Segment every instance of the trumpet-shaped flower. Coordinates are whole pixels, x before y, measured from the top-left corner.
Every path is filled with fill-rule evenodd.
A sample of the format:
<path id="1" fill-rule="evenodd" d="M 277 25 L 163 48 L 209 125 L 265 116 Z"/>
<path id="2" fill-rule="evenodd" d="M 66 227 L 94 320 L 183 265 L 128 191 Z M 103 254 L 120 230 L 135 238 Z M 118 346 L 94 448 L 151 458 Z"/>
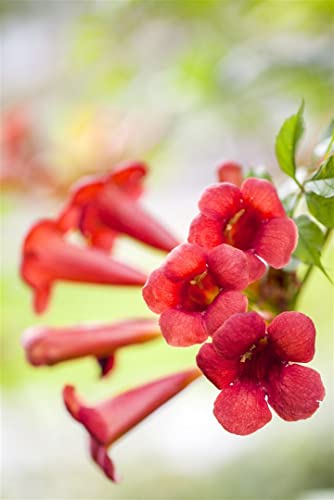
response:
<path id="1" fill-rule="evenodd" d="M 217 170 L 218 180 L 221 182 L 228 182 L 234 184 L 239 187 L 242 185 L 243 179 L 242 168 L 240 164 L 233 161 L 226 161 L 218 166 Z"/>
<path id="2" fill-rule="evenodd" d="M 79 247 L 66 241 L 64 235 L 55 221 L 49 220 L 43 220 L 32 227 L 25 239 L 23 246 L 23 254 L 21 268 L 21 275 L 25 282 L 34 289 L 34 308 L 37 313 L 43 312 L 47 306 L 52 287 L 55 281 L 60 280 L 88 283 L 115 285 L 124 285 L 143 286 L 147 277 L 142 273 L 109 257 L 104 253 L 96 249 Z"/>
<path id="3" fill-rule="evenodd" d="M 34 366 L 53 365 L 65 361 L 88 356 L 94 356 L 99 362 L 104 377 L 113 367 L 115 352 L 120 348 L 136 344 L 148 342 L 161 336 L 157 322 L 153 319 L 138 319 L 134 319 L 121 321 L 110 324 L 90 324 L 55 328 L 43 326 L 37 326 L 27 329 L 23 335 L 23 344 L 28 361 Z"/>
<path id="4" fill-rule="evenodd" d="M 310 362 L 314 355 L 315 329 L 312 320 L 300 312 L 283 312 L 274 319 L 268 327 L 260 316 L 254 312 L 233 315 L 216 332 L 211 343 L 203 344 L 197 356 L 198 366 L 211 382 L 222 390 L 215 401 L 214 414 L 222 426 L 230 432 L 241 435 L 245 435 L 255 432 L 271 420 L 272 416 L 268 404 L 285 420 L 294 421 L 310 417 L 319 408 L 319 401 L 323 400 L 325 393 L 320 376 L 316 371 L 298 364 Z"/>
<path id="5" fill-rule="evenodd" d="M 244 181 L 239 189 L 236 185 L 224 182 L 210 186 L 204 192 L 199 202 L 200 213 L 193 221 L 190 228 L 188 240 L 207 249 L 213 248 L 223 243 L 231 245 L 244 251 L 249 261 L 250 277 L 252 282 L 258 279 L 265 273 L 265 267 L 261 258 L 274 268 L 282 268 L 288 263 L 297 243 L 298 234 L 296 226 L 292 219 L 288 218 L 273 185 L 268 180 L 249 178 Z"/>
<path id="6" fill-rule="evenodd" d="M 114 169 L 111 173 L 102 177 L 92 178 L 81 184 L 74 190 L 71 200 L 61 214 L 58 220 L 59 225 L 66 230 L 71 229 L 79 229 L 92 245 L 109 252 L 112 247 L 115 239 L 119 234 L 125 234 L 146 244 L 168 252 L 178 244 L 177 240 L 154 218 L 142 208 L 138 201 L 143 189 L 143 180 L 147 172 L 147 166 L 142 163 L 131 163 Z"/>
<path id="7" fill-rule="evenodd" d="M 158 408 L 181 391 L 202 374 L 196 369 L 191 369 L 170 375 L 130 390 L 94 406 L 88 406 L 81 401 L 73 386 L 65 386 L 63 396 L 66 407 L 70 414 L 87 429 L 90 436 L 90 452 L 93 459 L 111 480 L 117 481 L 117 477 L 113 463 L 107 454 L 107 450 L 113 443 L 138 424 Z"/>
<path id="8" fill-rule="evenodd" d="M 249 281 L 248 266 L 247 258 L 242 251 L 225 244 L 220 245 L 208 251 L 195 244 L 182 244 L 174 249 L 167 257 L 162 266 L 151 273 L 143 290 L 143 297 L 152 311 L 161 314 L 160 321 L 161 332 L 169 344 L 182 347 L 204 342 L 229 316 L 237 312 L 244 312 L 247 308 L 247 298 L 239 292 L 246 287 Z"/>

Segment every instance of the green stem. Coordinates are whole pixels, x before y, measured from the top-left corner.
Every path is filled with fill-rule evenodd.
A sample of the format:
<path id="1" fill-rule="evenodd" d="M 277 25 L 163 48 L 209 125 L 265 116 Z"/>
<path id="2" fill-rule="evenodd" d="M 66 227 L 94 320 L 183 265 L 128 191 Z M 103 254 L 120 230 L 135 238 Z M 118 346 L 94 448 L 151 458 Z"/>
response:
<path id="1" fill-rule="evenodd" d="M 334 143 L 334 134 L 333 132 L 331 139 L 327 148 L 324 156 L 324 160 L 327 160 L 327 158 L 330 154 L 332 149 L 332 147 Z"/>
<path id="2" fill-rule="evenodd" d="M 315 266 L 312 263 L 307 269 L 304 275 L 303 280 L 300 287 L 293 298 L 292 303 L 293 307 L 295 308 L 302 291 L 304 290 L 306 284 L 309 280 L 313 270 Z M 331 234 L 331 228 L 328 228 L 324 236 L 323 247 L 322 249 L 324 250 L 326 244 Z"/>

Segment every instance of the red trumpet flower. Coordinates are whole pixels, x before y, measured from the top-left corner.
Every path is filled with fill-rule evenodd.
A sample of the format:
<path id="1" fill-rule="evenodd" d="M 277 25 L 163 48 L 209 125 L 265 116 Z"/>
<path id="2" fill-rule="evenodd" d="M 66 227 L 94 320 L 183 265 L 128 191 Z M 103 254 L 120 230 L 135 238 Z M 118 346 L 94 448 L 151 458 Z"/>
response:
<path id="1" fill-rule="evenodd" d="M 77 395 L 74 386 L 66 386 L 63 391 L 64 402 L 70 414 L 87 429 L 90 436 L 90 452 L 93 459 L 104 472 L 107 477 L 114 481 L 118 481 L 114 466 L 107 453 L 107 448 L 158 408 L 181 391 L 201 374 L 197 369 L 190 369 L 185 371 L 170 375 L 130 390 L 111 399 L 98 404 L 94 407 L 85 405 Z"/>
<path id="2" fill-rule="evenodd" d="M 194 244 L 182 244 L 174 249 L 168 256 L 164 264 L 150 275 L 143 291 L 143 297 L 152 311 L 161 314 L 160 321 L 161 330 L 167 342 L 174 346 L 186 346 L 204 342 L 231 314 L 247 311 L 247 298 L 239 292 L 246 287 L 249 281 L 248 266 L 247 259 L 242 251 L 225 244 L 220 245 L 207 252 L 199 246 Z"/>
<path id="3" fill-rule="evenodd" d="M 151 246 L 168 252 L 178 244 L 177 240 L 155 219 L 140 206 L 138 200 L 143 190 L 142 183 L 147 171 L 146 165 L 139 163 L 132 163 L 116 168 L 106 176 L 90 179 L 76 188 L 68 205 L 60 216 L 58 222 L 60 226 L 66 230 L 71 229 L 79 229 L 92 245 L 108 251 L 112 248 L 115 238 L 120 234 L 125 234 Z"/>
<path id="4" fill-rule="evenodd" d="M 251 282 L 258 279 L 265 273 L 265 266 L 259 257 L 275 268 L 282 268 L 288 263 L 297 243 L 298 235 L 296 226 L 292 219 L 288 218 L 273 186 L 268 180 L 249 178 L 242 183 L 241 188 L 229 183 L 214 184 L 205 190 L 199 202 L 200 213 L 193 221 L 191 225 L 188 240 L 208 249 L 224 243 L 231 245 L 244 251 L 249 261 Z"/>
<path id="5" fill-rule="evenodd" d="M 92 324 L 67 327 L 53 328 L 42 326 L 37 326 L 27 329 L 23 336 L 23 343 L 28 361 L 34 366 L 53 365 L 65 361 L 88 356 L 96 357 L 101 367 L 103 377 L 113 368 L 115 351 L 121 347 L 148 342 L 161 336 L 157 322 L 153 319 L 132 319 L 109 324 Z"/>
<path id="6" fill-rule="evenodd" d="M 218 180 L 221 182 L 228 182 L 234 184 L 239 187 L 240 187 L 243 181 L 242 166 L 238 163 L 231 161 L 227 161 L 218 166 L 217 170 Z"/>
<path id="7" fill-rule="evenodd" d="M 263 319 L 255 312 L 232 315 L 213 336 L 213 341 L 202 346 L 197 357 L 198 366 L 212 383 L 222 390 L 215 401 L 214 414 L 223 427 L 230 432 L 241 435 L 245 435 L 255 432 L 271 420 L 272 416 L 268 404 L 285 420 L 292 421 L 309 418 L 317 409 L 325 394 L 320 375 L 314 370 L 291 362 L 307 363 L 314 357 L 315 329 L 312 320 L 300 312 L 284 312 L 277 316 L 267 328 Z"/>
<path id="8" fill-rule="evenodd" d="M 52 286 L 55 281 L 60 280 L 101 284 L 128 285 L 142 286 L 145 282 L 146 278 L 144 274 L 130 267 L 110 258 L 101 251 L 77 246 L 66 241 L 62 232 L 53 220 L 43 220 L 32 227 L 25 239 L 23 246 L 23 256 L 21 268 L 22 277 L 34 290 L 34 308 L 37 313 L 43 312 L 47 306 Z"/>

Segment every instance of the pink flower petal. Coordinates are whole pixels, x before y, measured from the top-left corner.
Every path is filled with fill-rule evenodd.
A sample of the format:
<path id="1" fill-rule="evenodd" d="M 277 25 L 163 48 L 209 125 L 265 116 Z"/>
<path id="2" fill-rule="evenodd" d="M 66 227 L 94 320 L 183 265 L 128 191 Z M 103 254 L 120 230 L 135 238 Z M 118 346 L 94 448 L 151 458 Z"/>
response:
<path id="1" fill-rule="evenodd" d="M 117 484 L 120 480 L 115 470 L 115 467 L 112 461 L 108 455 L 106 448 L 93 438 L 90 438 L 90 452 L 91 456 L 94 461 L 102 470 L 108 479 L 110 479 Z"/>
<path id="2" fill-rule="evenodd" d="M 271 377 L 267 388 L 268 396 L 268 402 L 280 417 L 288 421 L 294 421 L 309 418 L 318 409 L 320 400 L 321 402 L 325 395 L 325 390 L 322 383 L 320 375 L 314 370 L 297 364 L 293 364 L 274 371 Z"/>
<path id="3" fill-rule="evenodd" d="M 136 199 L 142 194 L 143 190 L 143 183 L 144 179 L 148 172 L 148 168 L 146 164 L 142 162 L 131 162 L 127 163 L 124 163 L 114 168 L 111 173 L 106 179 L 106 184 L 112 184 L 116 185 L 133 198 Z"/>
<path id="4" fill-rule="evenodd" d="M 262 388 L 251 383 L 241 382 L 237 382 L 236 384 L 226 387 L 218 396 L 215 402 L 214 409 L 214 414 L 221 425 L 229 432 L 239 435 L 247 435 L 252 433 L 261 428 L 271 420 L 272 416 L 265 399 L 265 394 Z"/>
<path id="5" fill-rule="evenodd" d="M 198 366 L 204 374 L 217 388 L 222 389 L 227 386 L 236 379 L 238 372 L 238 362 L 234 360 L 227 360 L 218 355 L 212 344 L 207 343 L 201 346 L 196 358 Z"/>
<path id="6" fill-rule="evenodd" d="M 241 190 L 243 199 L 246 206 L 258 212 L 262 220 L 278 217 L 284 217 L 286 214 L 283 206 L 279 198 L 276 190 L 272 183 L 265 179 L 249 178 L 242 183 Z"/>
<path id="7" fill-rule="evenodd" d="M 220 182 L 228 182 L 234 184 L 239 187 L 241 186 L 243 180 L 242 169 L 241 164 L 231 161 L 226 161 L 219 166 L 217 170 L 218 178 Z"/>
<path id="8" fill-rule="evenodd" d="M 218 328 L 233 314 L 237 313 L 246 312 L 248 303 L 247 297 L 242 294 L 238 291 L 227 291 L 225 292 L 221 292 L 207 309 L 204 315 L 206 325 L 209 335 L 213 335 Z"/>
<path id="9" fill-rule="evenodd" d="M 42 220 L 33 226 L 26 237 L 23 246 L 23 252 L 21 268 L 21 275 L 24 281 L 34 289 L 35 295 L 34 305 L 36 312 L 42 312 L 46 308 L 48 299 L 53 283 L 58 280 L 72 281 L 76 282 L 115 285 L 143 285 L 146 279 L 145 275 L 139 271 L 108 257 L 104 252 L 90 248 L 85 248 L 69 243 L 64 237 L 56 222 L 52 220 Z"/>
<path id="10" fill-rule="evenodd" d="M 225 322 L 216 332 L 213 337 L 213 344 L 218 353 L 222 355 L 224 358 L 231 359 L 237 358 L 247 352 L 252 345 L 265 336 L 265 321 L 255 312 L 248 312 L 235 314 L 225 321 Z"/>
<path id="11" fill-rule="evenodd" d="M 92 406 L 85 405 L 77 394 L 74 386 L 65 386 L 63 393 L 64 402 L 67 409 L 74 419 L 84 425 L 91 436 L 102 445 L 108 446 L 117 440 L 154 411 L 165 403 L 177 394 L 193 381 L 201 375 L 199 369 L 190 369 L 166 376 L 122 393 L 112 398 Z"/>
<path id="12" fill-rule="evenodd" d="M 188 240 L 190 243 L 197 244 L 202 247 L 206 249 L 214 248 L 216 246 L 224 242 L 224 226 L 225 222 L 224 219 L 216 218 L 211 218 L 204 216 L 206 215 L 198 214 L 193 220 L 190 226 Z"/>
<path id="13" fill-rule="evenodd" d="M 159 268 L 151 273 L 145 285 L 142 290 L 142 294 L 145 301 L 149 308 L 154 312 L 159 314 L 171 307 L 177 306 L 180 302 L 180 294 L 182 286 L 182 283 L 175 283 L 166 277 L 163 269 Z"/>
<path id="14" fill-rule="evenodd" d="M 129 236 L 155 248 L 168 252 L 175 247 L 179 243 L 171 233 L 158 221 L 143 209 L 139 203 L 116 186 L 112 184 L 104 187 L 99 194 L 96 202 L 99 209 L 99 215 L 103 223 L 115 231 L 129 235 Z"/>
<path id="15" fill-rule="evenodd" d="M 208 265 L 210 272 L 212 272 L 218 283 L 223 289 L 238 290 L 243 290 L 248 285 L 249 281 L 248 266 L 247 259 L 243 251 L 226 244 L 222 244 L 212 249 L 208 254 Z"/>
<path id="16" fill-rule="evenodd" d="M 262 225 L 256 238 L 253 244 L 255 252 L 273 267 L 279 269 L 288 264 L 292 254 L 296 247 L 298 239 L 298 233 L 296 225 L 292 219 L 285 217 L 271 219 Z"/>
<path id="17" fill-rule="evenodd" d="M 164 270 L 166 277 L 174 281 L 186 280 L 201 274 L 206 270 L 206 255 L 203 249 L 197 245 L 186 243 L 175 247 L 167 256 L 164 266 Z"/>
<path id="18" fill-rule="evenodd" d="M 95 357 L 109 360 L 111 355 L 118 349 L 127 346 L 147 342 L 162 336 L 156 320 L 150 319 L 133 318 L 135 319 L 120 321 L 109 324 L 84 324 L 73 326 L 55 328 L 57 327 L 38 326 L 27 329 L 23 335 L 23 344 L 27 358 L 33 366 L 52 365 L 65 361 L 87 356 L 95 356 Z M 106 369 L 106 362 L 104 366 Z"/>
<path id="19" fill-rule="evenodd" d="M 315 349 L 315 337 L 316 333 L 314 325 L 311 319 L 300 312 L 288 311 L 280 314 L 274 319 L 268 328 L 269 339 L 274 343 L 275 350 L 281 359 L 288 361 L 292 361 L 305 363 L 313 360 Z"/>
<path id="20" fill-rule="evenodd" d="M 235 185 L 228 183 L 221 183 L 217 184 L 214 184 L 208 187 L 203 193 L 199 201 L 199 206 L 201 213 L 209 217 L 219 217 L 225 220 L 229 219 L 242 208 L 242 199 L 240 189 Z"/>
<path id="21" fill-rule="evenodd" d="M 264 275 L 266 271 L 266 267 L 265 265 L 252 251 L 248 250 L 249 251 L 244 252 L 248 262 L 249 282 L 252 283 L 255 281 L 259 280 Z"/>
<path id="22" fill-rule="evenodd" d="M 185 347 L 204 342 L 207 338 L 208 334 L 202 314 L 198 312 L 187 312 L 171 308 L 163 312 L 160 318 L 159 324 L 160 324 L 161 331 L 168 344 L 178 347 Z"/>

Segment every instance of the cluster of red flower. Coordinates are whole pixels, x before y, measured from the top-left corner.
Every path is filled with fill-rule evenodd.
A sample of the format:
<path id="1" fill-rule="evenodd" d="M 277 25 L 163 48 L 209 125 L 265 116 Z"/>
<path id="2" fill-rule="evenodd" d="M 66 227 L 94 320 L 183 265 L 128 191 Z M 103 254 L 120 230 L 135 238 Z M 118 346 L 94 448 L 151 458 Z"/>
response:
<path id="1" fill-rule="evenodd" d="M 202 373 L 221 390 L 215 402 L 214 414 L 224 428 L 239 435 L 250 434 L 263 426 L 272 418 L 268 403 L 284 419 L 289 421 L 308 418 L 315 412 L 324 396 L 324 389 L 318 372 L 293 362 L 307 363 L 314 355 L 315 329 L 309 317 L 297 312 L 283 312 L 268 325 L 258 312 L 247 312 L 248 302 L 242 291 L 265 274 L 268 265 L 279 270 L 287 264 L 296 246 L 298 234 L 293 220 L 287 217 L 274 187 L 268 180 L 249 178 L 243 181 L 239 165 L 232 163 L 223 164 L 218 171 L 219 181 L 205 190 L 199 202 L 200 213 L 190 225 L 188 243 L 178 244 L 174 237 L 140 206 L 138 199 L 142 192 L 142 182 L 146 172 L 145 165 L 137 163 L 117 168 L 105 177 L 87 181 L 75 190 L 67 206 L 55 220 L 44 220 L 33 227 L 26 238 L 23 247 L 22 277 L 35 291 L 34 308 L 39 314 L 46 308 L 53 283 L 58 280 L 144 287 L 143 296 L 150 309 L 160 315 L 159 327 L 153 319 L 132 319 L 109 325 L 96 325 L 59 328 L 35 327 L 24 333 L 24 344 L 28 359 L 33 365 L 53 364 L 78 357 L 95 356 L 104 376 L 113 369 L 115 350 L 127 345 L 146 342 L 160 336 L 160 331 L 169 344 L 182 347 L 203 343 L 197 356 L 198 367 L 165 377 L 128 391 L 94 407 L 85 406 L 77 396 L 74 387 L 66 386 L 63 393 L 65 404 L 71 415 L 85 426 L 89 432 L 91 456 L 110 479 L 116 480 L 115 470 L 106 450 L 117 439 L 185 387 Z M 165 262 L 147 278 L 144 274 L 108 256 L 116 237 L 125 234 L 168 253 Z M 78 231 L 85 242 L 85 247 L 68 242 L 67 234 Z M 212 341 L 204 344 L 210 336 Z"/>

